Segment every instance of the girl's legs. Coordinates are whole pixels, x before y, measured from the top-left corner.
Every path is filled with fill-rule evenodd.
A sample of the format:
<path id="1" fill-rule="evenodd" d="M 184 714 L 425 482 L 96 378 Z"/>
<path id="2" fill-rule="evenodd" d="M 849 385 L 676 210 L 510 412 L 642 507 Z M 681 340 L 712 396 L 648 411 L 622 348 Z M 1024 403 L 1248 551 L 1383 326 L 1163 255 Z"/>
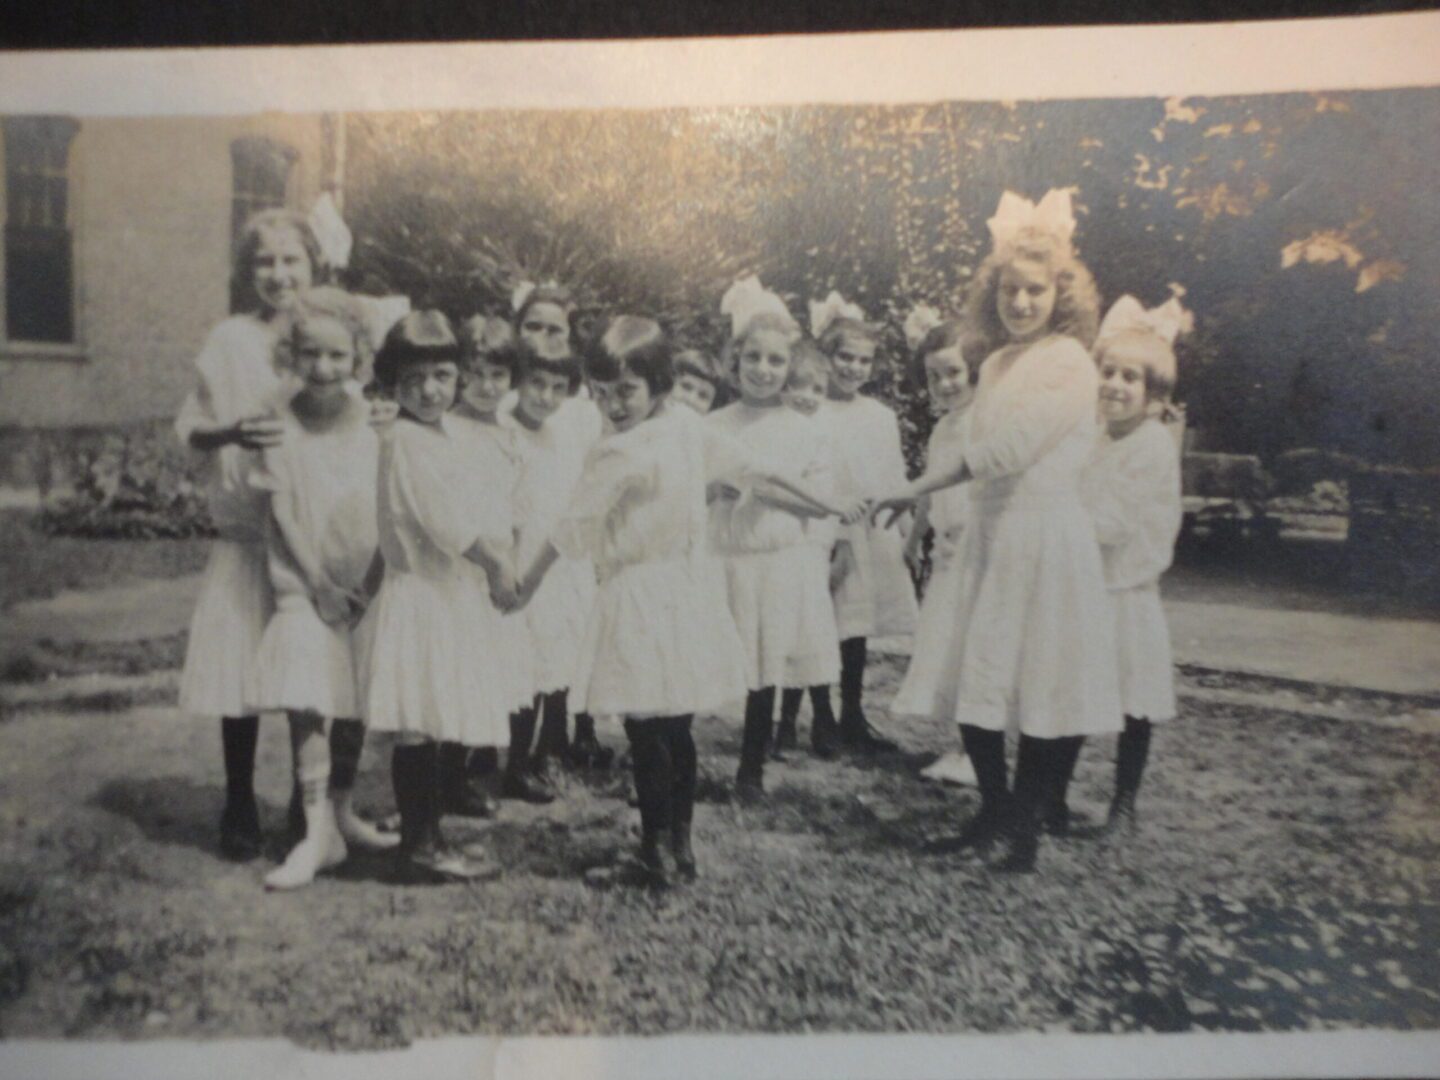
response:
<path id="1" fill-rule="evenodd" d="M 547 804 L 554 801 L 554 795 L 538 783 L 531 774 L 531 747 L 534 740 L 537 722 L 537 707 L 532 706 L 518 711 L 510 716 L 510 739 L 505 770 L 502 778 L 500 792 L 502 798 L 515 799 L 535 804 Z"/>
<path id="2" fill-rule="evenodd" d="M 625 727 L 630 744 L 634 779 L 641 819 L 641 838 L 640 861 L 656 884 L 665 884 L 668 877 L 664 843 L 669 837 L 672 824 L 675 787 L 674 767 L 669 740 L 666 736 L 666 718 L 626 718 Z"/>
<path id="3" fill-rule="evenodd" d="M 772 686 L 748 692 L 739 765 L 735 785 L 736 794 L 742 799 L 747 800 L 763 796 L 763 772 L 765 759 L 773 734 L 776 688 Z"/>
<path id="4" fill-rule="evenodd" d="M 1001 732 L 962 723 L 960 733 L 966 754 L 974 765 L 981 802 L 979 810 L 959 835 L 930 843 L 925 850 L 939 854 L 973 849 L 981 854 L 990 848 L 1003 830 L 1010 802 L 1010 796 L 1005 757 L 1005 735 Z"/>
<path id="5" fill-rule="evenodd" d="M 397 845 L 399 839 L 395 834 L 383 832 L 361 817 L 353 808 L 353 795 L 365 738 L 365 726 L 359 719 L 337 718 L 330 724 L 330 773 L 329 790 L 339 833 L 349 843 L 368 850 L 388 850 Z"/>
<path id="6" fill-rule="evenodd" d="M 1009 823 L 1010 851 L 997 865 L 997 869 L 1008 872 L 1027 873 L 1034 870 L 1038 854 L 1040 815 L 1053 776 L 1058 740 L 1037 738 L 1021 734 Z"/>
<path id="7" fill-rule="evenodd" d="M 864 753 L 878 753 L 894 751 L 898 746 L 892 741 L 878 736 L 870 725 L 862 708 L 865 669 L 867 660 L 867 638 L 854 637 L 841 641 L 841 699 L 842 705 L 838 732 L 840 741 L 849 748 Z"/>
<path id="8" fill-rule="evenodd" d="M 488 818 L 494 816 L 494 808 L 479 776 L 472 774 L 470 763 L 472 755 L 469 748 L 457 742 L 440 743 L 437 753 L 437 766 L 439 774 L 441 812 L 469 818 Z"/>
<path id="9" fill-rule="evenodd" d="M 575 732 L 571 747 L 571 757 L 574 763 L 582 767 L 601 769 L 608 768 L 613 759 L 613 751 L 600 742 L 597 735 L 594 717 L 583 711 L 575 715 Z"/>
<path id="10" fill-rule="evenodd" d="M 770 756 L 774 761 L 784 761 L 783 752 L 796 749 L 798 743 L 797 732 L 799 713 L 805 690 L 799 687 L 784 687 L 781 692 L 780 716 Z"/>
<path id="11" fill-rule="evenodd" d="M 330 800 L 331 757 L 325 719 L 313 711 L 288 713 L 295 773 L 299 780 L 305 817 L 305 837 L 291 850 L 284 863 L 265 878 L 265 886 L 273 891 L 299 888 L 312 882 L 317 873 L 343 861 L 347 853 L 346 844 L 337 827 L 334 808 Z"/>
<path id="12" fill-rule="evenodd" d="M 839 736 L 839 726 L 833 713 L 829 684 L 811 686 L 812 722 L 811 736 L 812 750 L 821 759 L 831 759 L 836 755 Z"/>
<path id="13" fill-rule="evenodd" d="M 498 868 L 489 862 L 449 850 L 441 833 L 438 775 L 439 746 L 429 739 L 413 739 L 409 742 L 396 743 L 392 756 L 392 780 L 401 820 L 399 844 L 396 848 L 396 880 L 404 885 L 487 878 L 498 876 Z"/>
<path id="14" fill-rule="evenodd" d="M 1126 716 L 1124 729 L 1119 737 L 1116 767 L 1116 785 L 1107 823 L 1108 831 L 1124 826 L 1132 831 L 1136 825 L 1135 803 L 1147 761 L 1153 726 L 1149 720 Z"/>
<path id="15" fill-rule="evenodd" d="M 539 707 L 540 717 L 540 729 L 531 770 L 539 775 L 544 775 L 548 763 L 552 758 L 557 762 L 563 762 L 569 757 L 567 690 L 559 690 L 542 695 Z"/>
<path id="16" fill-rule="evenodd" d="M 253 783 L 259 724 L 258 716 L 222 718 L 221 723 L 222 744 L 226 779 L 226 800 L 220 824 L 220 850 L 226 858 L 241 861 L 252 859 L 260 854 L 263 840 Z"/>
<path id="17" fill-rule="evenodd" d="M 1065 836 L 1071 834 L 1071 815 L 1068 805 L 1068 791 L 1084 742 L 1084 736 L 1067 736 L 1053 740 L 1055 746 L 1050 764 L 1052 771 L 1042 819 L 1043 830 L 1055 836 Z"/>
<path id="18" fill-rule="evenodd" d="M 671 849 L 678 873 L 684 880 L 692 881 L 699 875 L 691 843 L 691 829 L 698 771 L 697 754 L 692 732 L 693 714 L 688 714 L 664 719 L 667 746 L 669 750 L 672 770 L 671 827 Z"/>

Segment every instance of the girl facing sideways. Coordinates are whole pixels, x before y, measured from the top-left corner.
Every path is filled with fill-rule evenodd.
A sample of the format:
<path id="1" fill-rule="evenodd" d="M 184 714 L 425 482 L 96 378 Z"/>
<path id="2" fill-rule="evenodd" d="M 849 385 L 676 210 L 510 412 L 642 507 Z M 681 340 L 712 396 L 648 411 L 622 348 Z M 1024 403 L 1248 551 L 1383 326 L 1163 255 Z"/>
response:
<path id="1" fill-rule="evenodd" d="M 1094 352 L 1100 376 L 1100 410 L 1105 430 L 1083 477 L 1083 491 L 1100 541 L 1106 587 L 1112 603 L 1124 726 L 1118 741 L 1114 791 L 1106 831 L 1122 826 L 1134 828 L 1136 799 L 1146 763 L 1153 724 L 1173 719 L 1177 713 L 1169 633 L 1159 596 L 1159 577 L 1169 568 L 1182 521 L 1180 457 L 1174 437 L 1160 418 L 1176 383 L 1176 363 L 1173 344 L 1177 336 L 1189 328 L 1190 317 L 1176 298 L 1149 312 L 1129 295 L 1114 303 L 1102 324 Z M 1052 809 L 1052 828 L 1063 832 L 1068 820 L 1062 789 Z"/>
<path id="2" fill-rule="evenodd" d="M 753 481 L 764 482 L 828 512 L 832 510 L 797 483 L 757 468 L 747 448 L 703 422 L 691 409 L 665 404 L 674 381 L 672 353 L 657 322 L 622 314 L 585 353 L 585 368 L 597 403 L 614 430 L 589 456 L 574 499 L 560 516 L 552 536 L 522 577 L 521 600 L 533 595 L 562 554 L 593 560 L 601 585 L 589 617 L 573 690 L 580 708 L 624 717 L 641 817 L 640 867 L 644 881 L 661 886 L 677 873 L 688 880 L 698 873 L 691 837 L 697 760 L 691 728 L 694 713 L 718 708 L 743 695 L 747 684 L 745 654 L 708 546 L 707 486 L 721 481 L 742 490 Z"/>
<path id="3" fill-rule="evenodd" d="M 954 557 L 955 597 L 944 670 L 936 676 L 928 714 L 957 722 L 980 789 L 981 810 L 960 835 L 931 846 L 936 850 L 987 849 L 1005 832 L 1011 841 L 1001 869 L 1033 871 L 1038 851 L 1040 810 L 1063 780 L 1065 760 L 1074 739 L 1119 728 L 1119 700 L 1112 625 L 1094 528 L 1080 498 L 1080 474 L 1094 447 L 1098 376 L 1086 349 L 1095 332 L 1098 303 L 1092 279 L 1073 251 L 1069 193 L 1055 190 L 1036 206 L 1007 192 L 990 224 L 994 245 L 972 285 L 967 302 L 967 319 L 1001 346 L 985 360 L 958 451 L 877 507 L 908 510 L 919 497 L 962 483 L 971 484 L 970 514 Z M 1006 778 L 1005 731 L 1021 732 L 1013 794 Z"/>
<path id="4" fill-rule="evenodd" d="M 946 622 L 953 618 L 958 578 L 954 573 L 956 551 L 968 512 L 969 490 L 959 485 L 936 492 L 919 500 L 915 524 L 907 541 L 907 560 L 914 567 L 920 560 L 920 548 L 926 533 L 933 533 L 930 571 L 908 669 L 890 709 L 895 714 L 929 715 L 936 680 L 947 667 L 945 652 L 950 640 Z M 968 346 L 981 359 L 983 344 L 963 321 L 940 321 L 924 330 L 914 348 L 915 375 L 926 385 L 931 408 L 938 416 L 927 443 L 926 466 L 935 469 L 960 452 L 967 412 L 974 395 L 972 372 L 964 351 Z M 963 752 L 949 751 L 922 772 L 926 778 L 957 784 L 975 784 L 975 772 Z"/>
<path id="5" fill-rule="evenodd" d="M 253 782 L 259 719 L 246 700 L 255 654 L 273 609 L 274 597 L 267 569 L 265 542 L 266 498 L 246 482 L 254 452 L 280 445 L 287 427 L 272 412 L 282 381 L 275 364 L 276 322 L 303 290 L 329 276 L 316 236 L 304 217 L 290 210 L 266 210 L 248 219 L 238 240 L 232 274 L 232 294 L 237 312 L 214 327 L 196 361 L 197 381 L 175 421 L 179 438 L 206 458 L 208 510 L 217 531 L 191 623 L 179 691 L 179 705 L 187 714 L 220 717 L 227 797 L 220 823 L 220 849 L 227 858 L 248 859 L 258 855 L 263 842 Z M 292 833 L 303 829 L 292 800 Z"/>
<path id="6" fill-rule="evenodd" d="M 874 376 L 879 337 L 878 328 L 866 322 L 860 309 L 833 292 L 824 302 L 811 304 L 811 331 L 831 363 L 827 399 L 820 411 L 835 457 L 835 491 L 843 499 L 868 499 L 892 492 L 906 481 L 898 421 L 892 409 L 860 391 Z M 914 588 L 903 556 L 903 541 L 896 533 L 876 528 L 868 518 L 838 531 L 833 556 L 833 593 L 841 653 L 839 739 L 841 745 L 864 754 L 895 749 L 895 743 L 876 735 L 862 707 L 868 638 L 913 634 L 919 613 Z"/>
<path id="7" fill-rule="evenodd" d="M 712 489 L 709 526 L 712 551 L 723 561 L 730 609 L 745 649 L 748 692 L 736 791 L 744 799 L 763 793 L 763 766 L 772 740 L 777 687 L 827 686 L 839 674 L 838 636 L 826 578 L 815 572 L 814 546 L 807 543 L 806 520 L 819 516 L 813 504 L 767 488 L 752 489 L 747 496 L 724 484 Z M 782 399 L 800 329 L 780 299 L 752 277 L 733 286 L 722 301 L 722 311 L 731 316 L 738 400 L 708 416 L 706 425 L 747 446 L 756 462 L 799 478 L 812 491 L 825 491 L 829 477 L 828 449 L 818 423 L 785 406 Z"/>
<path id="8" fill-rule="evenodd" d="M 509 717 L 532 692 L 527 673 L 514 667 L 512 649 L 506 648 L 503 610 L 515 605 L 514 530 L 509 501 L 486 470 L 477 466 L 477 440 L 450 411 L 458 390 L 460 347 L 447 319 L 435 310 L 406 315 L 388 334 L 376 360 L 376 380 L 399 403 L 400 413 L 381 444 L 378 490 L 379 558 L 368 586 L 379 591 L 372 606 L 366 682 L 366 714 L 373 728 L 399 734 L 392 758 L 392 777 L 401 826 L 395 876 L 404 883 L 492 877 L 497 871 L 489 859 L 448 849 L 440 829 L 438 743 L 451 742 L 474 748 L 500 746 L 508 736 Z"/>
<path id="9" fill-rule="evenodd" d="M 397 837 L 380 833 L 355 815 L 351 802 L 364 736 L 357 691 L 357 645 L 354 628 L 364 610 L 363 583 L 377 549 L 375 499 L 379 438 L 370 424 L 370 407 L 360 391 L 370 349 L 364 310 L 352 297 L 338 289 L 323 287 L 302 291 L 278 321 L 280 366 L 297 376 L 301 388 L 277 411 L 283 439 L 263 451 L 261 463 L 250 473 L 250 483 L 267 496 L 267 567 L 277 604 L 256 652 L 247 699 L 255 711 L 283 710 L 288 714 L 297 783 L 302 794 L 306 831 L 282 865 L 264 879 L 269 889 L 293 889 L 309 884 L 318 872 L 344 861 L 348 842 L 374 850 L 394 847 Z"/>

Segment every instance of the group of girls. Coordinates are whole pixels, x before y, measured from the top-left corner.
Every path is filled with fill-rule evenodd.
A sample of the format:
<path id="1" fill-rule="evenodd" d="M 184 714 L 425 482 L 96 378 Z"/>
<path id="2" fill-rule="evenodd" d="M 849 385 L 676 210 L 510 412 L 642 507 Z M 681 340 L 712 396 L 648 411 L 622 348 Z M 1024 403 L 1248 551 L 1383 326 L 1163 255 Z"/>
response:
<path id="1" fill-rule="evenodd" d="M 995 247 L 977 273 L 962 320 L 914 322 L 915 360 L 938 414 L 924 475 L 907 484 L 896 415 L 862 390 L 874 377 L 881 330 L 836 294 L 811 307 L 808 335 L 781 299 L 750 277 L 721 300 L 732 334 L 722 359 L 674 349 L 654 320 L 618 314 L 599 337 L 576 343 L 569 294 L 556 286 L 522 290 L 513 320 L 477 316 L 458 328 L 433 310 L 404 315 L 380 342 L 372 376 L 396 416 L 362 397 L 373 345 L 360 299 L 323 285 L 325 262 L 304 218 L 273 210 L 251 221 L 237 250 L 236 287 L 250 309 L 217 326 L 198 361 L 200 379 L 176 426 L 209 461 L 217 540 L 193 622 L 180 699 L 187 711 L 221 717 L 227 781 L 221 845 L 232 857 L 257 854 L 262 839 L 252 785 L 259 711 L 289 713 L 296 778 L 291 852 L 266 885 L 292 889 L 345 858 L 348 845 L 393 849 L 401 880 L 466 880 L 499 872 L 480 849 L 451 850 L 438 829 L 442 813 L 486 815 L 500 747 L 508 747 L 500 794 L 542 803 L 554 798 L 537 761 L 605 761 L 592 716 L 618 717 L 627 734 L 642 828 L 635 868 L 652 884 L 698 873 L 690 835 L 697 778 L 693 717 L 745 699 L 736 795 L 761 798 L 765 761 L 797 746 L 797 717 L 808 693 L 816 755 L 891 750 L 862 707 L 868 638 L 917 633 L 911 664 L 892 710 L 958 725 L 964 753 L 944 756 L 934 772 L 978 785 L 981 809 L 960 833 L 930 846 L 985 854 L 1007 839 L 1002 868 L 1033 869 L 1041 830 L 1073 836 L 1065 795 L 1085 736 L 1121 730 L 1112 825 L 1131 821 L 1153 722 L 1174 717 L 1169 651 L 1157 588 L 1179 527 L 1179 454 L 1157 415 L 1173 384 L 1178 302 L 1150 312 L 1126 297 L 1098 328 L 1099 296 L 1072 246 L 1068 196 L 1054 191 L 1036 206 L 1007 193 L 990 225 Z M 396 737 L 392 761 L 399 835 L 365 823 L 349 802 L 364 734 L 361 720 Z M 932 573 L 921 612 L 906 568 L 932 533 Z M 1005 763 L 1005 732 L 1020 734 L 1014 782 Z"/>

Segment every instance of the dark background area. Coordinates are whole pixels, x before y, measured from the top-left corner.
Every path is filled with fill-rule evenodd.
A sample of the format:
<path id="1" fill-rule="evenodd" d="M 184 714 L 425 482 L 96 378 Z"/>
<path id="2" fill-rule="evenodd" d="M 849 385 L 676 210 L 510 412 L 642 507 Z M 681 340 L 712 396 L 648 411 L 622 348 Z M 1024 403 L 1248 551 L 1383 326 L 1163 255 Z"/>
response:
<path id="1" fill-rule="evenodd" d="M 0 44 L 12 48 L 144 47 L 504 39 L 652 37 L 1078 24 L 1151 23 L 1325 17 L 1425 10 L 1434 4 L 1380 0 L 1078 0 L 1063 4 L 1037 0 L 775 0 L 683 0 L 645 3 L 622 0 L 540 0 L 536 2 L 469 0 L 371 0 L 345 5 L 329 0 L 211 0 L 178 5 L 167 0 L 10 0 L 0 21 Z"/>

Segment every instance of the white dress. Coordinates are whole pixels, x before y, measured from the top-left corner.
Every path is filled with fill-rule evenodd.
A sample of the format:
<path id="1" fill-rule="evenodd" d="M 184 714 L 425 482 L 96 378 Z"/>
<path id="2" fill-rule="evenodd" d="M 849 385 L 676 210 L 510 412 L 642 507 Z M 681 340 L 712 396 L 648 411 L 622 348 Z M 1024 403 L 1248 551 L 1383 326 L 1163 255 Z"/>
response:
<path id="1" fill-rule="evenodd" d="M 710 505 L 709 530 L 712 550 L 723 560 L 730 608 L 746 652 L 747 681 L 750 690 L 779 686 L 806 687 L 833 682 L 839 675 L 838 636 L 827 576 L 815 574 L 815 546 L 807 542 L 806 519 L 758 501 L 747 491 L 739 500 L 718 500 Z M 769 468 L 799 477 L 812 491 L 825 492 L 829 487 L 828 447 L 816 422 L 782 405 L 755 408 L 739 400 L 705 417 L 706 425 L 742 443 Z"/>
<path id="2" fill-rule="evenodd" d="M 1147 419 L 1135 431 L 1116 441 L 1104 435 L 1084 475 L 1083 492 L 1099 538 L 1107 589 L 1113 605 L 1121 699 L 1124 715 L 1158 721 L 1173 719 L 1177 713 L 1169 632 L 1159 596 L 1158 578 L 1170 566 L 1183 515 L 1179 456 L 1173 435 L 1156 419 Z"/>
<path id="3" fill-rule="evenodd" d="M 879 528 L 868 520 L 838 529 L 837 540 L 850 542 L 855 566 L 833 595 L 839 639 L 913 634 L 919 611 L 914 588 L 903 554 L 904 541 L 898 530 Z M 849 401 L 825 401 L 816 414 L 825 428 L 833 454 L 835 493 L 842 501 L 886 496 L 905 484 L 907 480 L 897 418 L 888 407 L 872 398 L 857 395 Z"/>
<path id="4" fill-rule="evenodd" d="M 399 419 L 381 442 L 378 493 L 379 547 L 385 562 L 384 582 L 367 616 L 367 652 L 363 676 L 366 692 L 365 715 L 372 728 L 416 734 L 473 746 L 499 746 L 508 741 L 509 714 L 528 703 L 532 685 L 527 671 L 516 670 L 505 651 L 486 647 L 505 635 L 499 624 L 505 617 L 491 603 L 483 575 L 477 575 L 463 555 L 478 538 L 508 551 L 514 531 L 507 499 L 493 490 L 484 462 L 477 459 L 482 443 L 470 435 L 456 418 L 447 414 L 436 427 Z"/>
<path id="5" fill-rule="evenodd" d="M 968 514 L 970 494 L 969 485 L 956 485 L 931 494 L 928 519 L 934 533 L 929 581 L 919 609 L 918 627 L 905 676 L 890 707 L 896 715 L 930 715 L 940 680 L 947 669 L 951 632 L 960 580 L 955 570 L 955 556 Z M 927 443 L 927 469 L 938 468 L 959 458 L 968 408 L 950 412 L 938 419 Z"/>
<path id="6" fill-rule="evenodd" d="M 500 410 L 501 421 L 514 433 L 522 458 L 515 511 L 520 531 L 518 566 L 522 574 L 550 539 L 557 521 L 574 494 L 587 455 L 601 436 L 601 415 L 592 401 L 571 397 L 536 431 L 528 428 L 515 419 L 512 411 Z M 596 586 L 594 569 L 588 560 L 564 558 L 551 568 L 538 591 L 522 611 L 535 644 L 534 673 L 536 691 L 544 694 L 571 686 Z"/>
<path id="7" fill-rule="evenodd" d="M 1052 336 L 1028 346 L 1003 348 L 986 359 L 961 442 L 961 455 L 971 470 L 970 514 L 955 554 L 955 590 L 943 668 L 925 712 L 937 718 L 999 731 L 1012 728 L 1041 739 L 1117 731 L 1122 724 L 1111 615 L 1094 527 L 1080 497 L 1080 474 L 1095 445 L 1098 376 L 1088 352 L 1073 338 Z"/>
<path id="8" fill-rule="evenodd" d="M 273 507 L 284 507 L 308 546 L 318 570 L 337 588 L 359 593 L 377 547 L 376 506 L 379 437 L 369 423 L 370 405 L 356 393 L 346 413 L 331 430 L 310 431 L 288 408 L 280 414 L 286 430 L 284 443 L 263 452 L 263 463 L 251 473 L 251 484 L 268 494 Z M 252 710 L 312 711 L 326 717 L 360 717 L 356 631 L 340 612 L 320 611 L 300 564 L 284 538 L 272 512 L 267 523 L 268 569 L 277 605 L 261 639 L 247 697 Z"/>
<path id="9" fill-rule="evenodd" d="M 186 656 L 179 687 L 179 702 L 182 712 L 207 717 L 239 717 L 249 712 L 246 700 L 254 657 L 273 608 L 273 595 L 267 571 L 264 540 L 266 502 L 263 494 L 248 486 L 247 475 L 256 455 L 233 444 L 204 454 L 209 512 L 219 534 L 212 547 L 189 630 Z M 181 441 L 188 444 L 192 432 L 205 425 L 230 425 L 273 409 L 283 381 L 274 364 L 274 336 L 272 327 L 256 315 L 236 315 L 221 322 L 212 331 L 196 360 L 198 382 L 181 407 L 175 426 Z"/>
<path id="10" fill-rule="evenodd" d="M 709 428 L 691 409 L 675 405 L 627 431 L 607 436 L 590 454 L 574 501 L 561 517 L 553 537 L 557 549 L 567 557 L 593 559 L 600 585 L 587 623 L 578 670 L 571 689 L 575 710 L 638 717 L 681 715 L 720 709 L 746 695 L 745 655 L 725 595 L 724 578 L 708 548 L 706 485 L 715 479 L 743 485 L 752 466 L 745 447 Z"/>

